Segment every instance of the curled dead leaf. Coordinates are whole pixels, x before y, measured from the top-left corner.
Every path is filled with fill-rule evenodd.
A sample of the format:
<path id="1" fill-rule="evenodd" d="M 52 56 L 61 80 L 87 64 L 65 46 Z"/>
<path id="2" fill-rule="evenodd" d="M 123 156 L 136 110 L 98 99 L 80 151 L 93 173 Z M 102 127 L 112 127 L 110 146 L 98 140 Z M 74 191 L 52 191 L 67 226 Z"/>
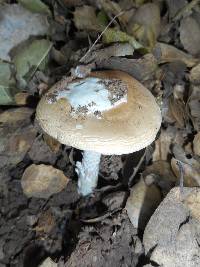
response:
<path id="1" fill-rule="evenodd" d="M 192 84 L 190 90 L 191 92 L 187 102 L 188 114 L 190 117 L 192 121 L 194 127 L 196 131 L 200 131 L 200 90 L 199 86 L 193 85 Z"/>
<path id="2" fill-rule="evenodd" d="M 179 161 L 182 167 L 183 171 L 184 185 L 190 187 L 200 186 L 200 168 L 198 168 L 198 169 L 189 164 L 182 162 Z M 178 161 L 174 158 L 171 159 L 171 164 L 173 172 L 174 172 L 178 179 L 180 179 L 180 171 L 177 162 Z"/>
<path id="3" fill-rule="evenodd" d="M 192 67 L 198 63 L 199 61 L 199 59 L 197 59 L 186 53 L 185 53 L 182 51 L 171 45 L 170 45 L 163 43 L 158 42 L 155 47 L 153 51 L 153 53 L 160 63 L 173 62 L 177 61 L 181 61 L 185 63 L 188 67 Z"/>
<path id="4" fill-rule="evenodd" d="M 169 99 L 169 107 L 170 111 L 173 116 L 179 127 L 183 128 L 185 125 L 186 118 L 185 105 L 183 101 L 179 99 L 174 98 L 173 94 Z"/>
<path id="5" fill-rule="evenodd" d="M 153 155 L 153 161 L 167 161 L 169 157 L 171 154 L 171 146 L 173 143 L 177 143 L 181 145 L 183 145 L 184 141 L 181 131 L 177 131 L 177 129 L 176 128 L 172 126 L 168 126 L 166 129 L 162 128 L 158 139 L 155 142 L 155 149 Z"/>
<path id="6" fill-rule="evenodd" d="M 193 150 L 196 155 L 200 156 L 200 132 L 198 132 L 195 136 L 193 142 Z"/>
<path id="7" fill-rule="evenodd" d="M 189 77 L 190 81 L 194 84 L 200 84 L 200 64 L 199 64 L 195 66 L 191 69 Z"/>

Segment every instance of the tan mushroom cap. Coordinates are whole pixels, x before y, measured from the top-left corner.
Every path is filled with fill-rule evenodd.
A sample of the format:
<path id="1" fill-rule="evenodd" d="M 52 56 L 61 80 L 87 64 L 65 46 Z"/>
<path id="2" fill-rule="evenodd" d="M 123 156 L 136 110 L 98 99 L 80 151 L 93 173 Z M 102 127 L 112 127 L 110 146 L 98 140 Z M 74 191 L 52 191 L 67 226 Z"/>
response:
<path id="1" fill-rule="evenodd" d="M 122 103 L 115 107 L 102 113 L 102 118 L 97 118 L 96 116 L 89 114 L 84 117 L 76 118 L 72 116 L 70 103 L 66 98 L 62 98 L 52 103 L 49 102 L 47 96 L 54 93 L 56 90 L 66 88 L 66 80 L 63 80 L 52 87 L 45 97 L 43 97 L 39 103 L 37 108 L 36 115 L 37 120 L 43 130 L 63 144 L 72 146 L 78 149 L 95 151 L 107 155 L 115 154 L 117 155 L 126 154 L 140 150 L 149 145 L 154 141 L 161 124 L 161 115 L 160 110 L 151 92 L 145 88 L 142 84 L 126 73 L 119 71 L 98 71 L 92 73 L 90 76 L 96 77 L 102 79 L 121 79 L 127 86 L 127 102 Z"/>

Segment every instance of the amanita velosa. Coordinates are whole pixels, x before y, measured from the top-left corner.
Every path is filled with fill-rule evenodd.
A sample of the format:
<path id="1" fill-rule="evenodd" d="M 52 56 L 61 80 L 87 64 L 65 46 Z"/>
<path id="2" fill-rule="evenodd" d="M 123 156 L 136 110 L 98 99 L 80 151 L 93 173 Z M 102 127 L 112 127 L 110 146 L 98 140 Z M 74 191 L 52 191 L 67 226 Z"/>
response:
<path id="1" fill-rule="evenodd" d="M 78 176 L 78 191 L 84 196 L 92 193 L 97 184 L 98 180 L 99 165 L 101 154 L 108 155 L 116 154 L 117 155 L 126 154 L 140 150 L 153 142 L 160 127 L 161 123 L 161 115 L 160 110 L 151 92 L 131 76 L 124 72 L 111 70 L 113 71 L 101 71 L 93 72 L 86 78 L 80 79 L 76 79 L 70 82 L 68 79 L 63 79 L 54 85 L 42 98 L 37 107 L 36 116 L 38 122 L 42 129 L 61 143 L 83 150 L 83 157 L 82 162 L 76 162 L 76 169 Z"/>

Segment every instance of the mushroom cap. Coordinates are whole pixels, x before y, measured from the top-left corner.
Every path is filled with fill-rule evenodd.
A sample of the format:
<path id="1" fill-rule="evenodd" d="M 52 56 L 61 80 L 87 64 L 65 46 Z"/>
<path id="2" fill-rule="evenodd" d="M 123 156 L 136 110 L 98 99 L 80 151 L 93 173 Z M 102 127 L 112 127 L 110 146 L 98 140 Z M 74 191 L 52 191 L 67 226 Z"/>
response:
<path id="1" fill-rule="evenodd" d="M 126 154 L 140 150 L 152 143 L 154 141 L 161 124 L 161 115 L 160 110 L 151 92 L 131 76 L 124 72 L 111 70 L 113 71 L 102 71 L 92 72 L 89 78 L 77 79 L 70 82 L 66 79 L 64 79 L 54 85 L 40 101 L 36 111 L 36 117 L 39 124 L 43 130 L 63 144 L 72 146 L 78 149 L 95 151 L 107 155 L 117 154 L 116 155 Z M 116 99 L 116 90 L 111 95 L 112 87 L 112 83 L 122 94 Z M 95 96 L 89 100 L 92 102 L 88 104 L 87 100 L 83 100 L 88 93 L 89 99 L 91 95 Z M 102 103 L 102 96 L 105 100 L 105 95 L 108 96 L 106 100 L 106 104 Z M 111 101 L 111 96 L 113 96 L 114 102 Z M 78 87 L 79 93 L 75 94 Z M 82 105 L 87 102 L 87 107 Z M 123 86 L 123 90 L 119 89 Z"/>

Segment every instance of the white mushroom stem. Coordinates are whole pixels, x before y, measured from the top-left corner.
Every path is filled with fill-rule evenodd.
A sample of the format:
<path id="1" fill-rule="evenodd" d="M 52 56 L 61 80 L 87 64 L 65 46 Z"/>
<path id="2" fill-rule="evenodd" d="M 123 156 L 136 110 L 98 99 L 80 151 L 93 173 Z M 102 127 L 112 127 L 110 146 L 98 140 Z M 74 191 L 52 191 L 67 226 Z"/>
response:
<path id="1" fill-rule="evenodd" d="M 82 162 L 77 162 L 76 165 L 76 171 L 78 175 L 78 192 L 84 196 L 91 194 L 96 187 L 97 185 L 98 180 L 99 166 L 101 155 L 100 153 L 91 151 L 84 151 L 83 153 L 83 157 Z"/>

